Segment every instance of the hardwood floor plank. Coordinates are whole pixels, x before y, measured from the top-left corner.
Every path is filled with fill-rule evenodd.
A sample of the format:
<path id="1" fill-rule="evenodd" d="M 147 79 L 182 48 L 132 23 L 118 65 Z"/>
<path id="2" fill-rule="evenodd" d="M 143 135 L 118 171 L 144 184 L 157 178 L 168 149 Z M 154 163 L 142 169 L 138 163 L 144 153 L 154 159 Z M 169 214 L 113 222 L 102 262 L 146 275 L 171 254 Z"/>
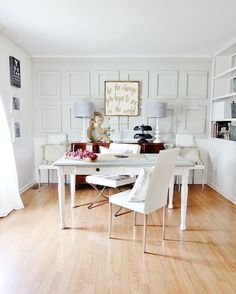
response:
<path id="1" fill-rule="evenodd" d="M 86 203 L 95 198 L 95 192 L 87 187 L 76 192 L 76 208 L 70 209 L 69 190 L 66 186 L 66 221 L 69 227 L 63 231 L 59 227 L 59 216 L 57 194 L 57 185 L 43 185 L 40 194 L 36 188 L 24 192 L 23 198 L 25 209 L 13 212 L 8 217 L 0 219 L 0 293 L 8 294 L 43 293 L 142 293 L 236 293 L 236 207 L 208 186 L 203 193 L 199 185 L 190 186 L 187 216 L 188 231 L 183 232 L 179 230 L 180 216 L 180 194 L 175 190 L 174 204 L 175 209 L 167 211 L 166 240 L 161 244 L 161 230 L 162 212 L 153 213 L 148 220 L 147 249 L 152 253 L 142 254 L 142 215 L 137 216 L 137 226 L 133 227 L 133 215 L 129 213 L 113 219 L 112 239 L 108 239 L 108 205 L 105 204 L 91 210 L 79 205 Z"/>

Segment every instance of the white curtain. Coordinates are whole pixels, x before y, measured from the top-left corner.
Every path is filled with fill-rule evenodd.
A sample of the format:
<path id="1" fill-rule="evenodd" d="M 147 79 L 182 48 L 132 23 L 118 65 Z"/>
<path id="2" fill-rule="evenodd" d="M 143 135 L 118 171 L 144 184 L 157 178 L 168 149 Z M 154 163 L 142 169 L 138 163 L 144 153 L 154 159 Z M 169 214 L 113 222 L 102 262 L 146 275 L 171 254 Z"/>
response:
<path id="1" fill-rule="evenodd" d="M 17 174 L 15 160 L 11 137 L 6 115 L 4 109 L 4 107 L 1 95 L 0 96 L 0 139 L 1 137 L 0 144 L 0 217 L 7 216 L 12 210 L 24 208 L 19 192 Z"/>

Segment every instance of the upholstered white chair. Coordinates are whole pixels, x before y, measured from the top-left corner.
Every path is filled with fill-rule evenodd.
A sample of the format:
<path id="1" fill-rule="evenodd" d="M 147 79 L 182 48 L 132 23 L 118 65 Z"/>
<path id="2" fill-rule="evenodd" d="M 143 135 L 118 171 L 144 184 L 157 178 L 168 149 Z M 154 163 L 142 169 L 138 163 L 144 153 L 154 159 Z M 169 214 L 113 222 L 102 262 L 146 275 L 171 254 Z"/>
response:
<path id="1" fill-rule="evenodd" d="M 136 176 L 121 175 L 117 176 L 107 175 L 108 176 L 100 175 L 91 175 L 86 177 L 86 182 L 90 184 L 97 192 L 97 196 L 93 202 L 88 206 L 88 209 L 94 208 L 94 204 L 98 202 L 98 200 L 102 197 L 106 199 L 110 198 L 104 194 L 104 190 L 108 187 L 113 188 L 120 192 L 119 187 L 130 184 L 134 183 L 136 179 Z M 106 153 L 111 154 L 127 155 L 131 153 L 132 154 L 136 154 L 140 153 L 140 151 L 141 147 L 137 144 L 125 144 L 111 143 L 109 147 L 109 148 L 100 147 L 100 152 L 104 154 Z M 102 190 L 98 190 L 97 185 L 102 186 L 103 186 Z M 117 215 L 119 211 L 115 214 Z"/>
<path id="2" fill-rule="evenodd" d="M 112 195 L 109 199 L 109 238 L 111 238 L 112 220 L 112 204 L 117 205 L 134 211 L 134 215 L 137 212 L 144 215 L 144 222 L 143 245 L 143 251 L 146 252 L 146 242 L 147 222 L 147 218 L 149 214 L 163 207 L 163 224 L 162 239 L 166 238 L 165 237 L 165 210 L 167 202 L 167 194 L 170 181 L 174 171 L 175 162 L 179 152 L 178 147 L 173 149 L 165 150 L 160 151 L 154 168 L 151 175 L 149 183 L 147 186 L 146 197 L 144 201 L 130 201 L 131 196 L 132 192 L 136 187 L 131 190 L 126 191 L 122 192 Z M 142 193 L 141 197 L 143 197 L 143 191 L 139 191 Z M 136 191 L 137 194 L 137 188 Z"/>
<path id="3" fill-rule="evenodd" d="M 53 162 L 57 160 L 62 157 L 67 148 L 66 144 L 61 144 L 47 144 L 43 146 L 43 159 L 42 163 L 38 166 L 39 182 L 39 192 L 41 189 L 41 171 L 43 170 L 47 171 L 48 181 L 48 185 L 50 182 L 50 171 L 55 170 L 58 168 L 54 166 L 53 167 Z M 66 176 L 65 178 L 65 183 L 66 181 Z"/>
<path id="4" fill-rule="evenodd" d="M 180 151 L 180 156 L 187 160 L 192 161 L 195 165 L 191 168 L 192 172 L 192 184 L 194 184 L 194 178 L 195 172 L 196 170 L 200 170 L 202 175 L 201 176 L 202 191 L 203 189 L 204 191 L 205 177 L 207 162 L 207 158 L 208 156 L 206 151 L 205 151 L 201 148 L 197 147 L 195 143 L 194 136 L 191 134 L 176 134 L 176 146 L 181 148 Z M 179 191 L 180 189 L 180 179 L 178 179 L 179 185 Z"/>

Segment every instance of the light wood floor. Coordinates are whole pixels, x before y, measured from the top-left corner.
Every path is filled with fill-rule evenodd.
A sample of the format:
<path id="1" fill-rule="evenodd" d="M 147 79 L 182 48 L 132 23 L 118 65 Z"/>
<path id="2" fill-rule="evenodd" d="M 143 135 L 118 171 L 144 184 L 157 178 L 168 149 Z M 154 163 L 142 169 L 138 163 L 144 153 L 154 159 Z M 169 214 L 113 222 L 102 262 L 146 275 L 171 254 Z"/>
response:
<path id="1" fill-rule="evenodd" d="M 190 186 L 187 219 L 188 230 L 184 232 L 179 231 L 180 215 L 180 195 L 176 191 L 174 201 L 175 209 L 168 211 L 166 234 L 167 239 L 161 246 L 161 211 L 149 218 L 147 249 L 152 253 L 148 254 L 142 254 L 142 225 L 132 226 L 133 214 L 126 214 L 114 220 L 113 233 L 114 239 L 108 240 L 108 205 L 103 205 L 89 211 L 84 206 L 71 209 L 69 205 L 69 191 L 67 187 L 66 220 L 69 228 L 65 230 L 59 229 L 59 222 L 57 192 L 56 185 L 44 185 L 40 193 L 35 189 L 31 189 L 24 193 L 23 198 L 25 209 L 11 213 L 8 217 L 0 219 L 0 293 L 14 294 L 27 293 L 153 293 L 236 293 L 236 207 L 217 193 L 208 187 L 202 193 L 199 185 Z M 77 203 L 84 203 L 94 198 L 95 194 L 89 187 L 77 192 L 76 199 Z M 138 215 L 138 223 L 141 224 L 142 218 Z"/>

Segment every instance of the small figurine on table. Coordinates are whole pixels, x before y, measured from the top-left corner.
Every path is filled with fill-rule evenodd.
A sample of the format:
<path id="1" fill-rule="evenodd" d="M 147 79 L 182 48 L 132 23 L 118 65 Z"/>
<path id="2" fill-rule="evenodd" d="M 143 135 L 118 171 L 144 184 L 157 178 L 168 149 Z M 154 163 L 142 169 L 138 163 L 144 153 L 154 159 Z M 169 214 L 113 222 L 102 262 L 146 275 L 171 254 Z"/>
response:
<path id="1" fill-rule="evenodd" d="M 99 112 L 94 112 L 94 117 L 90 120 L 88 129 L 87 130 L 87 134 L 88 138 L 92 141 L 97 141 L 104 142 L 108 143 L 111 142 L 110 137 L 110 128 L 102 128 L 103 118 L 102 114 Z"/>

